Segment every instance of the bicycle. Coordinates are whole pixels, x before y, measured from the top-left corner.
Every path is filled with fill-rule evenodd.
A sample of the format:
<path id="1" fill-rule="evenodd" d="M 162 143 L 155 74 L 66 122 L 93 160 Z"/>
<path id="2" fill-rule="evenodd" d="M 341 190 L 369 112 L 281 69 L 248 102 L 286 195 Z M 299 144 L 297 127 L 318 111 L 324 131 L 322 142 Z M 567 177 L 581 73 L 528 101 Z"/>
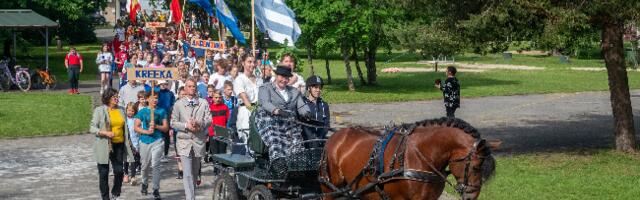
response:
<path id="1" fill-rule="evenodd" d="M 12 75 L 8 65 L 8 60 L 0 60 L 0 70 L 4 71 L 0 75 L 0 83 L 2 88 L 7 90 L 11 88 L 12 84 L 17 86 L 21 90 L 25 92 L 29 90 L 31 86 L 31 78 L 29 74 L 29 68 L 24 68 L 19 65 L 14 66 L 15 71 L 15 75 Z"/>
<path id="2" fill-rule="evenodd" d="M 34 79 L 33 84 L 34 88 L 42 88 L 48 90 L 55 89 L 57 85 L 57 78 L 53 75 L 47 70 L 39 68 L 37 69 L 36 69 L 33 77 Z"/>

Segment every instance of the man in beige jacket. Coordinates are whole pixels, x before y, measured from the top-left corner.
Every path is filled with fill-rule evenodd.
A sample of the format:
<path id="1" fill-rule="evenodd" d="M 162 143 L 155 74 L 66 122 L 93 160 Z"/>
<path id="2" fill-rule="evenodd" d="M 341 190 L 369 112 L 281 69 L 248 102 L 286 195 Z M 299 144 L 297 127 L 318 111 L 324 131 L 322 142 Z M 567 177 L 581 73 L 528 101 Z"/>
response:
<path id="1" fill-rule="evenodd" d="M 205 132 L 212 121 L 211 115 L 209 113 L 209 105 L 205 99 L 197 98 L 196 87 L 197 81 L 194 79 L 188 79 L 184 87 L 187 97 L 179 100 L 175 103 L 171 117 L 171 126 L 177 130 L 177 144 L 178 154 L 182 162 L 184 175 L 183 180 L 186 200 L 195 200 L 195 186 L 200 167 L 200 160 L 205 154 L 205 142 L 207 139 L 207 133 Z"/>

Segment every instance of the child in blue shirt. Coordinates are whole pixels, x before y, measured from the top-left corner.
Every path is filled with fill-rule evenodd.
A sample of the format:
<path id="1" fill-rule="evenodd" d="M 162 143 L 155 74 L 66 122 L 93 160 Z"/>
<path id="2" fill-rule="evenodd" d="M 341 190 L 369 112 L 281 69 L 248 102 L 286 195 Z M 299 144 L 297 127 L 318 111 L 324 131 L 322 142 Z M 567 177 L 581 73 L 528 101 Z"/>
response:
<path id="1" fill-rule="evenodd" d="M 164 132 L 167 132 L 169 128 L 168 123 L 168 117 L 167 113 L 163 108 L 157 107 L 158 101 L 157 95 L 152 96 L 148 92 L 146 96 L 148 104 L 148 107 L 142 109 L 135 115 L 135 130 L 140 136 L 140 158 L 142 166 L 142 178 L 141 193 L 146 196 L 149 171 L 152 170 L 153 188 L 154 199 L 160 199 L 159 189 L 161 172 L 160 166 L 164 148 Z M 153 121 L 151 121 L 151 109 L 154 109 L 153 114 Z"/>

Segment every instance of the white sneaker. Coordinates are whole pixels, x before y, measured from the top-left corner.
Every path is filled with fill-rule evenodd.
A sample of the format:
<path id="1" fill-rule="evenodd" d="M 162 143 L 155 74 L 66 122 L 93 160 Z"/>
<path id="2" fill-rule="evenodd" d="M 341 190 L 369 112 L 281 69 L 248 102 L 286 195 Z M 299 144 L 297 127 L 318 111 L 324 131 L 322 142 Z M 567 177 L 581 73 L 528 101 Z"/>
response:
<path id="1" fill-rule="evenodd" d="M 161 159 L 161 163 L 168 163 L 169 161 L 169 159 L 165 156 L 163 155 Z"/>

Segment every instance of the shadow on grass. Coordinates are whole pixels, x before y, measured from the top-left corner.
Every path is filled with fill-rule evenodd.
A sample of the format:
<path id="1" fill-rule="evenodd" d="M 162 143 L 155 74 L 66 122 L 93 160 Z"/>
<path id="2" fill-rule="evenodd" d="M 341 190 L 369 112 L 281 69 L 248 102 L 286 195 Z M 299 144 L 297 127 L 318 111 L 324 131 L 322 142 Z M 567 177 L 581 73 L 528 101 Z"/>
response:
<path id="1" fill-rule="evenodd" d="M 614 128 L 613 117 L 610 115 L 596 115 L 590 114 L 575 117 L 570 121 L 546 120 L 527 120 L 522 122 L 523 125 L 502 124 L 488 128 L 478 128 L 484 138 L 493 139 L 501 139 L 503 143 L 497 154 L 515 154 L 532 153 L 563 152 L 587 149 L 614 148 Z M 640 116 L 635 115 L 634 119 L 635 127 L 640 126 Z M 636 135 L 637 140 L 640 140 L 640 135 Z"/>
<path id="2" fill-rule="evenodd" d="M 384 93 L 407 94 L 414 94 L 431 90 L 435 91 L 437 90 L 434 86 L 435 79 L 441 79 L 443 82 L 445 78 L 442 72 L 420 72 L 418 73 L 409 73 L 383 74 L 377 77 L 378 85 L 361 85 L 361 83 L 357 76 L 354 77 L 354 83 L 356 88 L 356 92 L 363 93 Z M 480 87 L 504 85 L 517 85 L 521 83 L 520 81 L 502 80 L 477 76 L 461 76 L 461 89 L 463 90 L 475 87 Z M 328 85 L 331 91 L 347 92 L 348 90 L 346 78 L 332 78 L 332 85 Z"/>

